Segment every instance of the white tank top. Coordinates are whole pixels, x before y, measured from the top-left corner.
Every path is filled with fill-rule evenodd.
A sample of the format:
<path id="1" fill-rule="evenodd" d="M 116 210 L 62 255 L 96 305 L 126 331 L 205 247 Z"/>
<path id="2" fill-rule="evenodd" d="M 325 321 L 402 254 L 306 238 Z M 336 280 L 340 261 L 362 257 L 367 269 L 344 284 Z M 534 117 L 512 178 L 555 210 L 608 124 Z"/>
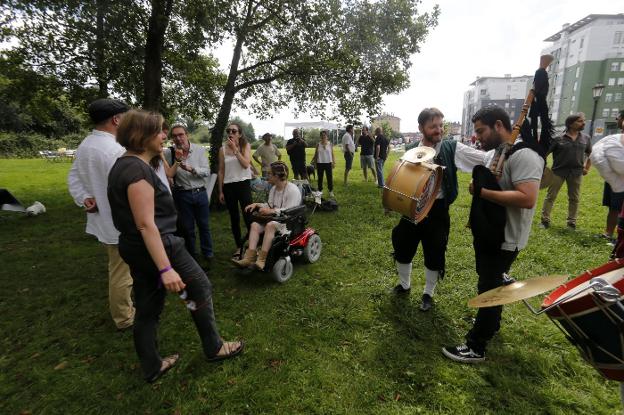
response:
<path id="1" fill-rule="evenodd" d="M 251 179 L 251 171 L 250 167 L 243 168 L 238 160 L 237 156 L 232 155 L 228 155 L 225 151 L 225 147 L 222 147 L 224 158 L 224 184 L 238 182 L 246 180 Z"/>
<path id="2" fill-rule="evenodd" d="M 318 144 L 317 153 L 317 163 L 331 163 L 332 161 L 332 144 L 328 142 L 326 146 L 325 146 L 321 143 Z"/>

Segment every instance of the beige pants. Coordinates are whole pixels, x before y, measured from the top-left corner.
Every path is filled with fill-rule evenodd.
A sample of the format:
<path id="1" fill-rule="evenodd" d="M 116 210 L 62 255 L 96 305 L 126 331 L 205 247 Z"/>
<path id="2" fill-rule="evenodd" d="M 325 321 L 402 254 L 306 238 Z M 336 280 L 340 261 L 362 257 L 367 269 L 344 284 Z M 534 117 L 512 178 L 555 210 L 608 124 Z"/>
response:
<path id="1" fill-rule="evenodd" d="M 131 296 L 132 286 L 132 279 L 128 265 L 123 260 L 120 256 L 117 245 L 105 245 L 107 249 L 108 257 L 109 285 L 109 302 L 110 312 L 114 322 L 119 329 L 123 329 L 133 325 L 135 312 Z"/>
<path id="2" fill-rule="evenodd" d="M 582 176 L 570 177 L 564 178 L 553 173 L 552 182 L 548 188 L 547 195 L 544 201 L 542 212 L 542 222 L 550 223 L 550 215 L 553 205 L 564 182 L 566 182 L 568 194 L 568 212 L 567 223 L 576 225 L 580 195 L 580 188 L 582 180 Z"/>

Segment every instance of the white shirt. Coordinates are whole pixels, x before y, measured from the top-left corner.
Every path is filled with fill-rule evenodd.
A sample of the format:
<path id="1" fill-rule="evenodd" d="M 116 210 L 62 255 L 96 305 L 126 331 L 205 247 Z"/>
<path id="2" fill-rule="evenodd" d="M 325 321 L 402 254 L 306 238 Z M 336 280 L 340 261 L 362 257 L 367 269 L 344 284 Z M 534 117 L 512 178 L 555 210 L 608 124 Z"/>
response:
<path id="1" fill-rule="evenodd" d="M 624 134 L 613 134 L 605 137 L 599 140 L 592 148 L 592 152 L 590 158 L 592 164 L 598 171 L 602 177 L 611 187 L 614 192 L 620 192 L 624 191 Z"/>
<path id="2" fill-rule="evenodd" d="M 283 210 L 298 206 L 301 204 L 302 197 L 299 188 L 294 184 L 288 181 L 283 190 L 277 190 L 277 186 L 273 186 L 269 192 L 268 203 L 266 204 L 262 204 L 263 207 L 270 207 L 275 209 L 279 213 Z"/>
<path id="3" fill-rule="evenodd" d="M 331 142 L 328 141 L 326 145 L 325 146 L 321 143 L 320 142 L 317 146 L 317 163 L 332 163 L 333 161 L 332 150 L 332 146 Z"/>
<path id="4" fill-rule="evenodd" d="M 472 169 L 477 165 L 487 165 L 493 156 L 495 150 L 491 150 L 487 152 L 473 148 L 457 141 L 454 160 L 457 169 L 464 172 L 472 172 Z M 445 197 L 442 185 L 435 199 L 441 199 Z M 442 142 L 440 140 L 434 148 L 437 156 L 440 151 Z M 424 146 L 422 139 L 418 146 Z"/>
<path id="5" fill-rule="evenodd" d="M 345 153 L 347 149 L 350 153 L 355 153 L 355 145 L 352 136 L 347 132 L 343 135 L 342 140 L 342 149 Z"/>
<path id="6" fill-rule="evenodd" d="M 195 174 L 182 169 L 178 166 L 175 176 L 175 185 L 187 190 L 198 188 L 205 186 L 205 178 L 210 176 L 210 170 L 207 158 L 205 152 L 205 148 L 194 143 L 190 143 L 189 152 L 185 162 L 188 166 L 195 169 Z M 171 160 L 171 151 L 168 147 L 165 151 L 165 157 L 167 160 Z"/>
<path id="7" fill-rule="evenodd" d="M 161 159 L 158 166 L 155 170 L 155 173 L 167 188 L 171 194 L 171 192 L 169 180 L 166 174 L 166 172 L 164 167 L 164 163 Z"/>
<path id="8" fill-rule="evenodd" d="M 224 184 L 244 181 L 245 180 L 251 179 L 251 171 L 250 167 L 243 168 L 238 159 L 237 156 L 231 155 L 233 154 L 228 155 L 225 150 L 225 147 L 221 147 L 224 155 L 224 177 L 223 182 Z"/>
<path id="9" fill-rule="evenodd" d="M 73 163 L 68 176 L 68 185 L 69 191 L 76 204 L 82 207 L 85 198 L 94 198 L 99 211 L 92 213 L 87 213 L 86 233 L 96 236 L 99 241 L 105 244 L 117 244 L 119 233 L 113 224 L 110 207 L 107 195 L 108 175 L 117 158 L 126 151 L 116 140 L 112 134 L 98 130 L 93 130 L 82 142 L 77 149 Z"/>

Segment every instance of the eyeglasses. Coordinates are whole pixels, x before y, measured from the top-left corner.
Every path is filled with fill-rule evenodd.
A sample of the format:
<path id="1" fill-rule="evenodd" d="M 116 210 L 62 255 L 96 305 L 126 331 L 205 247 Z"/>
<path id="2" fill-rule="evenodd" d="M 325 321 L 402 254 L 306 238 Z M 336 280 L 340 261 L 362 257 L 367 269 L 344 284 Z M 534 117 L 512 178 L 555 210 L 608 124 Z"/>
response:
<path id="1" fill-rule="evenodd" d="M 232 133 L 233 134 L 237 133 L 240 131 L 237 129 L 227 129 L 224 131 L 228 134 Z"/>

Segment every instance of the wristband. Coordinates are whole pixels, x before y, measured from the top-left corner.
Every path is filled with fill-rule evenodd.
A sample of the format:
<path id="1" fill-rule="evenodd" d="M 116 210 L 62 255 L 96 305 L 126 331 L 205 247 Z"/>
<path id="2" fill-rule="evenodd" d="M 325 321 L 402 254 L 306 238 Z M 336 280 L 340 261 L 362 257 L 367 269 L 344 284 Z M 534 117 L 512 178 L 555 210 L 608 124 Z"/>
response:
<path id="1" fill-rule="evenodd" d="M 169 265 L 164 268 L 160 270 L 159 271 L 159 275 L 161 275 L 173 269 L 174 268 L 170 265 Z"/>

